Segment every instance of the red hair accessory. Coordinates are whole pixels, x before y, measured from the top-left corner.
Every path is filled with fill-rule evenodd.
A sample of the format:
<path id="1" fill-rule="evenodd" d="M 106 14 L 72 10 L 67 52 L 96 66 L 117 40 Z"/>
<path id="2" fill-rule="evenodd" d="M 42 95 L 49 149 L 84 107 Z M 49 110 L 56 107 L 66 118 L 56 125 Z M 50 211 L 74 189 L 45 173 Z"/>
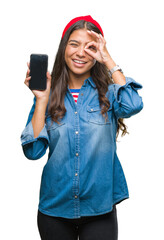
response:
<path id="1" fill-rule="evenodd" d="M 77 17 L 71 20 L 66 26 L 63 32 L 62 37 L 63 38 L 66 32 L 72 25 L 78 21 L 82 20 L 86 20 L 85 21 L 93 23 L 101 32 L 101 33 L 104 37 L 103 31 L 101 27 L 98 22 L 93 19 L 90 15 L 86 15 L 88 16 L 83 16 Z"/>

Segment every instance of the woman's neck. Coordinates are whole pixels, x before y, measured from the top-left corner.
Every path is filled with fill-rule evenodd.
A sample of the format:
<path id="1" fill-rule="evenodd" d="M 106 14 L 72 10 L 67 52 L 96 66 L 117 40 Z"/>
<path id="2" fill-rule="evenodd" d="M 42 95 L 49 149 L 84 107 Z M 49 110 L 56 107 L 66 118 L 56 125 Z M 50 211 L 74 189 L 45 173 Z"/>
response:
<path id="1" fill-rule="evenodd" d="M 86 78 L 87 79 L 90 75 L 91 74 L 82 75 L 84 76 L 80 75 L 76 75 L 76 76 L 72 74 L 69 74 L 69 80 L 68 84 L 70 89 L 80 89 L 82 86 Z"/>

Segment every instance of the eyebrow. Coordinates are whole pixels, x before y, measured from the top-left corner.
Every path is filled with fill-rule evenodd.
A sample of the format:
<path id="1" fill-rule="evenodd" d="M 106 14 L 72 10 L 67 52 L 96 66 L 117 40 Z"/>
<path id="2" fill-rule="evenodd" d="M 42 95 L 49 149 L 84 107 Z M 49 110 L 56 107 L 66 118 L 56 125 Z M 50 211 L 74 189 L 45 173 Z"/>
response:
<path id="1" fill-rule="evenodd" d="M 75 40 L 71 40 L 68 42 L 72 42 L 81 43 L 79 41 Z M 86 42 L 86 44 L 88 43 L 90 42 Z"/>

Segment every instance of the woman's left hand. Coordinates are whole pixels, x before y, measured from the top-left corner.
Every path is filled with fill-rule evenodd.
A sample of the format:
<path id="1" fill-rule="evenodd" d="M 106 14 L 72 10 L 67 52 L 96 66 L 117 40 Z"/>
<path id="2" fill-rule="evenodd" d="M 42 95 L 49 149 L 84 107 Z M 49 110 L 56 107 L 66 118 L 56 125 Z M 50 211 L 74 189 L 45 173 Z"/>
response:
<path id="1" fill-rule="evenodd" d="M 95 32 L 91 30 L 92 31 L 87 30 L 88 33 L 95 38 L 96 38 L 96 41 L 92 41 L 88 43 L 84 49 L 86 52 L 88 54 L 99 62 L 103 64 L 104 64 L 111 58 L 109 53 L 106 47 L 106 42 L 103 36 L 102 35 Z"/>

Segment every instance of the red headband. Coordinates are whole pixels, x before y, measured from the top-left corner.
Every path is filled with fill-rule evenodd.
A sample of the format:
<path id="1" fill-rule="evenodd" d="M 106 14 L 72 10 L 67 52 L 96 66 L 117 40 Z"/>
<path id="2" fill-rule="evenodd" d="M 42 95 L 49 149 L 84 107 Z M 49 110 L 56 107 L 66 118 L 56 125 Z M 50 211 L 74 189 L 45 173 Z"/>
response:
<path id="1" fill-rule="evenodd" d="M 86 20 L 85 21 L 93 23 L 101 32 L 104 37 L 103 31 L 101 27 L 98 22 L 93 19 L 90 15 L 86 15 L 88 16 L 83 16 L 77 17 L 71 20 L 66 26 L 63 32 L 62 37 L 63 38 L 66 32 L 72 25 L 78 21 L 82 20 Z"/>

